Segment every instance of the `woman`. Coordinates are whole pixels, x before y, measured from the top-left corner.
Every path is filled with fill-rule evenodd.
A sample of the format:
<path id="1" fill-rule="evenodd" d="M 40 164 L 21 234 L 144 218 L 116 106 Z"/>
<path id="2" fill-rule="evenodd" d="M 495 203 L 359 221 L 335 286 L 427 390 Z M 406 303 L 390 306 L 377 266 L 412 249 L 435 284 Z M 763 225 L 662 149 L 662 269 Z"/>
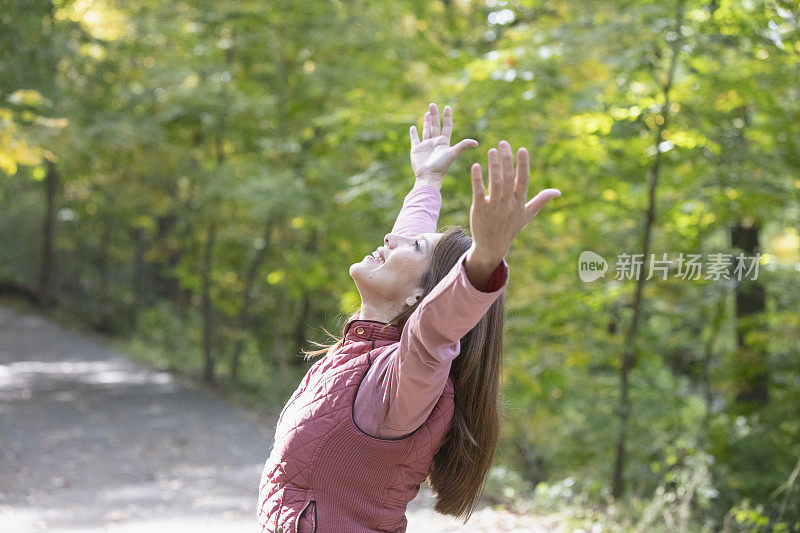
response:
<path id="1" fill-rule="evenodd" d="M 437 106 L 433 103 L 425 116 L 421 142 L 414 126 L 410 127 L 412 167 L 417 180 L 383 246 L 349 268 L 362 300 L 359 311 L 349 319 L 337 343 L 306 355 L 327 354 L 312 366 L 280 414 L 273 446 L 260 482 L 258 515 L 261 532 L 339 532 L 406 531 L 405 509 L 427 477 L 437 496 L 436 511 L 468 519 L 477 501 L 484 478 L 490 466 L 498 438 L 498 402 L 504 317 L 504 291 L 510 276 L 505 257 L 515 236 L 552 199 L 561 195 L 558 189 L 545 189 L 526 204 L 529 175 L 528 152 L 523 148 L 517 152 L 516 173 L 510 144 L 503 141 L 488 153 L 489 187 L 487 196 L 480 163 L 471 167 L 473 197 L 470 217 L 471 239 L 459 227 L 436 233 L 443 177 L 458 154 L 478 143 L 468 138 L 451 147 L 452 110 L 446 105 L 441 128 Z"/>

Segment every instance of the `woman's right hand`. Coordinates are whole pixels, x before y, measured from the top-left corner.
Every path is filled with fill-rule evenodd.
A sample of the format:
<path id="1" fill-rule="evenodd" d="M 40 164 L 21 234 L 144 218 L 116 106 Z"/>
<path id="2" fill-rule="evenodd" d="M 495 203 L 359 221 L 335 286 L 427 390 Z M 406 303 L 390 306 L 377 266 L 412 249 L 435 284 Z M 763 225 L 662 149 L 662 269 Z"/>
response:
<path id="1" fill-rule="evenodd" d="M 422 141 L 420 141 L 415 125 L 410 127 L 411 148 L 410 155 L 412 168 L 417 179 L 441 187 L 442 180 L 453 162 L 466 148 L 478 146 L 478 141 L 471 139 L 465 139 L 453 146 L 450 145 L 453 126 L 452 111 L 449 105 L 444 108 L 443 124 L 440 130 L 438 107 L 432 102 L 424 117 Z"/>
<path id="2" fill-rule="evenodd" d="M 511 147 L 507 141 L 500 141 L 498 149 L 492 148 L 488 153 L 489 185 L 488 196 L 485 190 L 481 165 L 476 162 L 471 168 L 473 199 L 470 215 L 470 225 L 473 242 L 468 261 L 476 265 L 478 278 L 488 275 L 504 258 L 516 236 L 544 207 L 551 200 L 560 196 L 562 191 L 552 188 L 544 189 L 526 203 L 530 172 L 530 164 L 527 150 L 523 147 L 518 150 L 515 171 Z"/>

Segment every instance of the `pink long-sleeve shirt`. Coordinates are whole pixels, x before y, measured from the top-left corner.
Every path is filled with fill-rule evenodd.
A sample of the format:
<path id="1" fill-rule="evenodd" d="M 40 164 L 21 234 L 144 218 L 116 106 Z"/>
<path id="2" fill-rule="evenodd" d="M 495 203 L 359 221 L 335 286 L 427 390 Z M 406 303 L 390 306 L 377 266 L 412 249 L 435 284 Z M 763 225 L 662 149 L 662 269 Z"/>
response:
<path id="1" fill-rule="evenodd" d="M 409 434 L 424 423 L 444 390 L 452 361 L 460 354 L 460 339 L 473 328 L 507 286 L 509 279 L 508 263 L 503 259 L 492 274 L 487 291 L 481 291 L 470 283 L 465 270 L 466 252 L 450 271 L 423 300 L 408 320 L 402 331 L 400 341 L 373 361 L 359 388 L 354 407 L 354 418 L 361 431 L 380 438 L 396 438 Z M 439 189 L 431 185 L 417 184 L 406 197 L 391 233 L 414 238 L 419 234 L 436 232 L 442 198 Z"/>

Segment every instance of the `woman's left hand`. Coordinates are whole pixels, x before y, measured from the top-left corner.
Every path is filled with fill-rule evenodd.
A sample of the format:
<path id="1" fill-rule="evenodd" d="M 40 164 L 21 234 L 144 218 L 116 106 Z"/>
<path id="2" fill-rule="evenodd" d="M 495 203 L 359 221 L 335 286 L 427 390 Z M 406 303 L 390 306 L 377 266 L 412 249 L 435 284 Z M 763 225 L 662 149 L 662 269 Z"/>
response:
<path id="1" fill-rule="evenodd" d="M 477 162 L 471 166 L 471 176 L 473 195 L 473 201 L 470 213 L 470 222 L 473 244 L 470 254 L 472 261 L 478 264 L 483 263 L 484 273 L 489 272 L 504 258 L 517 234 L 541 211 L 550 200 L 561 196 L 560 189 L 548 188 L 541 191 L 532 199 L 526 202 L 529 185 L 530 169 L 529 155 L 525 148 L 520 148 L 517 153 L 515 169 L 511 147 L 507 141 L 500 141 L 498 149 L 492 148 L 488 153 L 489 186 L 488 195 L 485 189 L 481 165 Z"/>
<path id="2" fill-rule="evenodd" d="M 449 105 L 444 108 L 443 124 L 440 129 L 439 115 L 437 105 L 431 102 L 429 110 L 424 117 L 422 141 L 420 141 L 415 125 L 410 127 L 411 149 L 410 155 L 412 168 L 417 179 L 425 181 L 440 187 L 443 179 L 450 166 L 460 154 L 468 147 L 478 147 L 478 141 L 471 139 L 465 139 L 453 146 L 450 145 L 453 126 L 452 111 Z"/>

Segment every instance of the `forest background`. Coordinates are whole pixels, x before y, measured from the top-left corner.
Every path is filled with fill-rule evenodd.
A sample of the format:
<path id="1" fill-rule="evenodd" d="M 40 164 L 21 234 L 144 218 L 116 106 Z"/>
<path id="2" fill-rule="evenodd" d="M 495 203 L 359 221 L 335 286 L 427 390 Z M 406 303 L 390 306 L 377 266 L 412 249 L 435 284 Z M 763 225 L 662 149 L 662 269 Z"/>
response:
<path id="1" fill-rule="evenodd" d="M 380 245 L 414 180 L 409 163 L 409 125 L 418 125 L 429 101 L 454 107 L 455 139 L 474 138 L 481 143 L 458 160 L 445 180 L 440 224 L 468 225 L 470 199 L 469 167 L 501 139 L 530 150 L 532 165 L 530 196 L 549 186 L 563 191 L 518 238 L 510 254 L 502 442 L 487 487 L 487 500 L 537 512 L 570 512 L 576 523 L 599 521 L 622 528 L 658 523 L 680 529 L 799 530 L 800 517 L 800 6 L 794 1 L 454 0 L 321 1 L 0 0 L 0 292 L 5 300 L 19 298 L 108 334 L 139 359 L 199 379 L 232 399 L 267 412 L 277 412 L 309 366 L 299 354 L 340 329 L 360 301 L 347 268 Z M 586 282 L 579 275 L 579 257 L 588 250 L 608 261 L 606 276 Z M 625 267 L 625 259 L 642 260 L 639 275 Z"/>

